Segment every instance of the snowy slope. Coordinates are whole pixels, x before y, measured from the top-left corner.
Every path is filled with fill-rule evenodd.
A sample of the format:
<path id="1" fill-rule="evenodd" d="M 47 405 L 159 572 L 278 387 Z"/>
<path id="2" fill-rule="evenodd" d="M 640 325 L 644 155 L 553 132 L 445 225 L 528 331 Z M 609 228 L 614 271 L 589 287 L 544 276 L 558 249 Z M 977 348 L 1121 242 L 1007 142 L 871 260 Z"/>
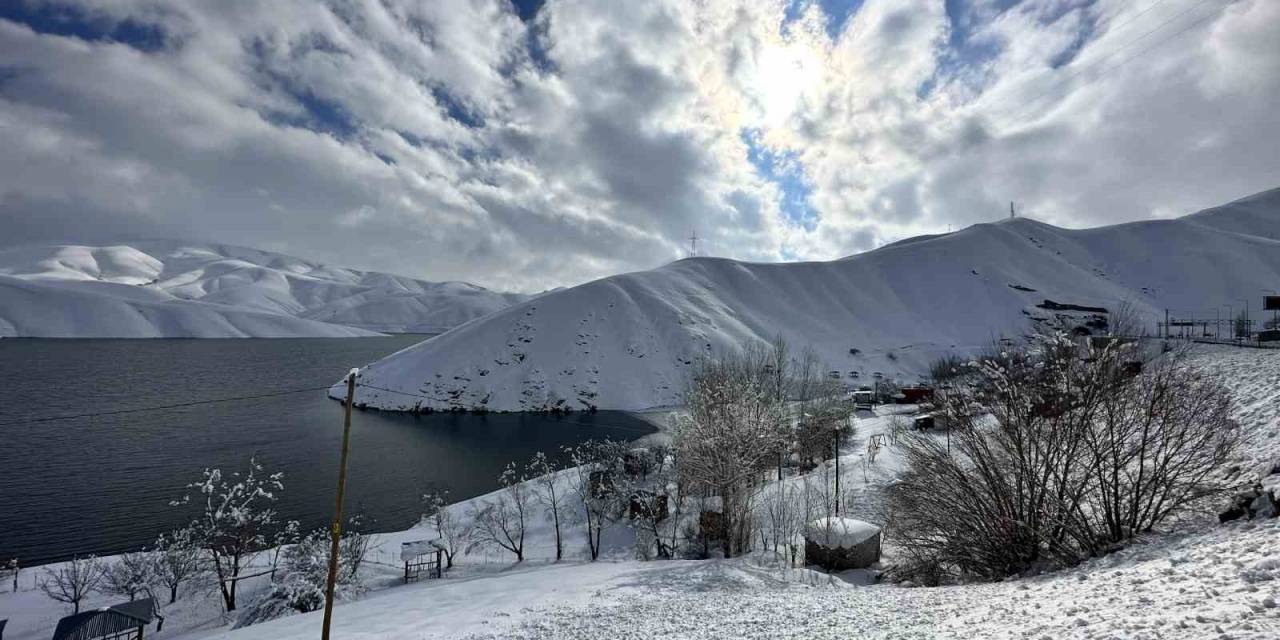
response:
<path id="1" fill-rule="evenodd" d="M 436 333 L 525 299 L 524 295 L 498 293 L 460 282 L 435 283 L 386 274 L 330 267 L 279 254 L 238 247 L 157 241 L 115 246 L 22 247 L 0 250 L 0 336 L 53 337 L 334 337 L 370 335 L 377 331 Z"/>
<path id="2" fill-rule="evenodd" d="M 687 371 L 696 358 L 781 334 L 795 347 L 812 346 L 832 370 L 848 381 L 869 382 L 876 372 L 911 380 L 941 353 L 985 347 L 1002 334 L 1024 332 L 1029 317 L 1090 316 L 1086 313 L 1044 309 L 1045 302 L 1112 309 L 1127 301 L 1151 333 L 1166 308 L 1212 317 L 1214 307 L 1256 299 L 1280 282 L 1280 190 L 1275 190 L 1180 219 L 1141 222 L 1084 230 L 1066 230 L 1024 218 L 978 225 L 951 234 L 915 238 L 830 263 L 754 264 L 714 258 L 685 259 L 654 270 L 613 276 L 539 297 L 465 325 L 371 365 L 361 373 L 364 383 L 403 393 L 361 388 L 358 402 L 386 409 L 481 407 L 497 410 L 533 410 L 554 406 L 631 410 L 675 404 Z"/>

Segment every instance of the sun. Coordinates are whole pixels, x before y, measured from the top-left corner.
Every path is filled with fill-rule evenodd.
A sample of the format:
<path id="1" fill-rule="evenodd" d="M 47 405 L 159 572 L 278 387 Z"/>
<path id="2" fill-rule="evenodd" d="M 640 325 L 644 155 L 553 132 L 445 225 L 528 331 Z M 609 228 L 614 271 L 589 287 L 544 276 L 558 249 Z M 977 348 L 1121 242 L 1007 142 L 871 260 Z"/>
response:
<path id="1" fill-rule="evenodd" d="M 776 42 L 766 44 L 760 52 L 746 88 L 756 106 L 756 118 L 761 128 L 772 129 L 782 128 L 801 106 L 806 96 L 814 93 L 821 81 L 822 59 L 818 52 L 803 43 Z"/>

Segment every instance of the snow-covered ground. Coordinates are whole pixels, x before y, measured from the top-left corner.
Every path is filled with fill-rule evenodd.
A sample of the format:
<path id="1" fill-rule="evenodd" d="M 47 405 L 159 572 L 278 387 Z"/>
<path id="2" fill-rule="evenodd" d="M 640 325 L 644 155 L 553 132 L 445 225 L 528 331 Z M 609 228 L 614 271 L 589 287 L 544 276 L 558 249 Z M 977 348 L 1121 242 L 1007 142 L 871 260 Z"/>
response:
<path id="1" fill-rule="evenodd" d="M 376 272 L 364 272 L 313 263 L 285 255 L 226 245 L 199 245 L 167 241 L 152 241 L 112 246 L 35 246 L 0 250 L 0 337 L 339 337 L 372 335 L 376 332 L 438 333 L 530 297 L 520 294 L 500 293 L 462 282 L 430 282 Z"/>
<path id="2" fill-rule="evenodd" d="M 1067 230 L 1022 218 L 975 226 L 950 234 L 911 239 L 841 260 L 819 263 L 755 264 L 715 258 L 686 259 L 649 271 L 613 276 L 525 301 L 381 360 L 361 371 L 363 382 L 402 393 L 361 388 L 358 402 L 385 409 L 410 410 L 416 406 L 533 410 L 557 407 L 637 410 L 676 403 L 688 370 L 697 358 L 782 334 L 796 349 L 811 345 L 835 375 L 853 384 L 868 384 L 877 372 L 910 382 L 941 354 L 988 346 L 997 336 L 1024 332 L 1030 318 L 1082 321 L 1096 314 L 1063 306 L 1116 309 L 1129 303 L 1147 332 L 1154 333 L 1166 310 L 1212 318 L 1216 306 L 1257 299 L 1280 281 L 1280 199 L 1279 189 L 1178 219 L 1140 222 L 1085 230 Z"/>
<path id="3" fill-rule="evenodd" d="M 912 588 L 889 584 L 866 585 L 864 572 L 833 576 L 806 569 L 783 569 L 765 553 L 729 560 L 638 561 L 629 559 L 632 534 L 625 526 L 614 527 L 606 536 L 606 559 L 586 563 L 581 525 L 568 528 L 569 559 L 555 564 L 550 525 L 539 520 L 529 534 L 525 562 L 516 566 L 508 553 L 480 552 L 462 558 L 445 579 L 401 585 L 396 555 L 400 542 L 434 537 L 427 526 L 379 536 L 367 575 L 371 591 L 357 601 L 340 604 L 334 614 L 335 638 L 798 638 L 991 638 L 1280 639 L 1280 520 L 1219 524 L 1210 512 L 1144 538 L 1126 550 L 1059 572 L 989 584 Z M 1190 362 L 1224 381 L 1238 397 L 1235 415 L 1249 438 L 1240 467 L 1255 470 L 1280 462 L 1280 352 L 1219 346 L 1196 346 Z M 895 413 L 911 407 L 883 407 L 857 421 L 857 433 L 841 455 L 842 484 L 861 492 L 853 517 L 872 518 L 878 491 L 902 465 L 891 439 Z M 320 613 L 296 615 L 230 632 L 220 614 L 215 595 L 187 599 L 173 611 L 161 637 L 267 640 L 316 637 L 321 623 Z M 0 618 L 13 617 L 6 638 L 46 638 L 61 610 L 29 588 L 19 595 L 0 593 Z M 886 443 L 870 461 L 869 440 L 882 433 Z M 485 496 L 452 507 L 461 515 Z M 886 539 L 886 562 L 892 562 L 893 540 Z M 113 601 L 94 597 L 93 607 Z"/>

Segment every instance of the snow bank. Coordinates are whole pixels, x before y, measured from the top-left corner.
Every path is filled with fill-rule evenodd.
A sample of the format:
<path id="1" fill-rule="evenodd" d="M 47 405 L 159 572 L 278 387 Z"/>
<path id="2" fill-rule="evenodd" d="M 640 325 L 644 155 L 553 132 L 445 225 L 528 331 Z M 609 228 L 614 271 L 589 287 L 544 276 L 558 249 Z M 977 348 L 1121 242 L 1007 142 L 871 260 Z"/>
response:
<path id="1" fill-rule="evenodd" d="M 850 518 L 836 517 L 818 519 L 807 524 L 805 530 L 806 539 L 818 542 L 829 548 L 852 548 L 880 534 L 881 528 L 873 524 Z"/>
<path id="2" fill-rule="evenodd" d="M 435 283 L 375 272 L 363 272 L 317 264 L 284 255 L 225 245 L 196 245 L 157 241 L 114 246 L 20 247 L 0 250 L 0 337 L 341 337 L 374 335 L 378 332 L 437 333 L 529 298 L 525 295 L 500 293 L 462 282 Z"/>
<path id="3" fill-rule="evenodd" d="M 538 410 L 555 407 L 637 410 L 678 404 L 687 373 L 698 358 L 781 335 L 797 348 L 812 346 L 834 374 L 852 384 L 868 384 L 878 373 L 910 382 L 940 355 L 987 347 L 994 336 L 1024 333 L 1031 319 L 1077 322 L 1093 314 L 1068 309 L 1130 305 L 1150 332 L 1166 309 L 1201 309 L 1258 297 L 1280 279 L 1280 189 L 1193 216 L 1081 230 L 1061 229 L 1025 218 L 978 225 L 951 234 L 913 239 L 833 262 L 758 264 L 714 258 L 685 259 L 653 270 L 619 275 L 546 294 L 490 315 L 384 359 L 361 371 L 365 383 L 427 398 L 362 388 L 358 402 L 383 409 L 410 410 L 415 407 Z"/>

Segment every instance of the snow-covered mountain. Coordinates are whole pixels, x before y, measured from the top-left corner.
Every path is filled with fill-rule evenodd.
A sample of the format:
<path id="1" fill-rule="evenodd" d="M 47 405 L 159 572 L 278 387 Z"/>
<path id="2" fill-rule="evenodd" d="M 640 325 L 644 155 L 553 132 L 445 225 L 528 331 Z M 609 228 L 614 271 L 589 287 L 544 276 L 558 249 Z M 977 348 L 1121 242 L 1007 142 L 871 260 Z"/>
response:
<path id="1" fill-rule="evenodd" d="M 1279 188 L 1179 219 L 1145 221 L 1084 230 L 1067 230 L 1024 218 L 976 225 L 954 233 L 910 239 L 837 261 L 777 264 L 748 263 L 716 258 L 689 258 L 653 270 L 613 276 L 538 297 L 457 328 L 370 365 L 361 372 L 363 383 L 401 393 L 361 387 L 357 402 L 385 409 L 484 407 L 494 410 L 536 410 L 554 406 L 633 410 L 675 404 L 687 372 L 696 358 L 781 334 L 796 348 L 812 346 L 835 374 L 847 380 L 868 381 L 877 374 L 914 380 L 937 355 L 987 346 L 1001 335 L 1024 332 L 1031 318 L 1098 322 L 1121 305 L 1129 305 L 1152 333 L 1167 308 L 1177 315 L 1227 316 L 1226 304 L 1239 310 L 1247 299 L 1257 305 L 1266 290 L 1280 288 L 1280 192 Z"/>
<path id="2" fill-rule="evenodd" d="M 522 294 L 500 293 L 462 282 L 435 283 L 381 273 L 359 271 L 317 264 L 285 255 L 232 246 L 152 241 L 113 246 L 20 247 L 0 250 L 0 336 L 49 337 L 335 337 L 374 335 L 378 332 L 437 333 L 528 298 Z"/>

